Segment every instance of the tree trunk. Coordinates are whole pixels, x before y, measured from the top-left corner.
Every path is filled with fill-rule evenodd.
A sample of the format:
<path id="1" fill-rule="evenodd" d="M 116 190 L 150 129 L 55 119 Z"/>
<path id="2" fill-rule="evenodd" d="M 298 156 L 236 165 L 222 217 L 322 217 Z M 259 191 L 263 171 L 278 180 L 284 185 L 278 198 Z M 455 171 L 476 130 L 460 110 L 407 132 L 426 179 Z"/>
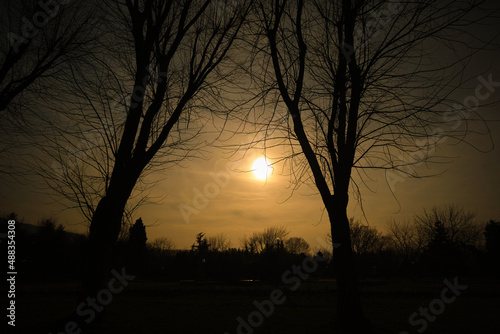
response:
<path id="1" fill-rule="evenodd" d="M 348 194 L 337 194 L 332 196 L 330 206 L 328 211 L 331 225 L 332 242 L 334 247 L 333 254 L 334 267 L 335 271 L 338 294 L 337 309 L 337 314 L 338 320 L 341 326 L 353 333 L 369 333 L 371 329 L 370 323 L 363 314 L 360 297 L 355 266 L 350 237 L 349 221 L 347 215 Z"/>
<path id="2" fill-rule="evenodd" d="M 89 237 L 81 293 L 79 301 L 84 301 L 89 297 L 94 298 L 100 290 L 106 287 L 110 274 L 112 262 L 111 256 L 113 248 L 118 238 L 122 224 L 122 219 L 126 204 L 132 192 L 140 172 L 127 173 L 122 170 L 115 170 L 105 196 L 99 202 L 93 215 L 89 231 Z"/>
<path id="3" fill-rule="evenodd" d="M 87 250 L 84 277 L 82 284 L 82 295 L 80 299 L 88 297 L 95 297 L 98 291 L 104 287 L 108 276 L 111 264 L 111 254 L 112 248 L 117 240 L 121 227 L 121 223 L 124 207 L 118 204 L 119 201 L 114 200 L 108 195 L 101 199 L 93 215 L 89 231 L 88 249 Z M 124 201 L 121 198 L 120 202 Z"/>

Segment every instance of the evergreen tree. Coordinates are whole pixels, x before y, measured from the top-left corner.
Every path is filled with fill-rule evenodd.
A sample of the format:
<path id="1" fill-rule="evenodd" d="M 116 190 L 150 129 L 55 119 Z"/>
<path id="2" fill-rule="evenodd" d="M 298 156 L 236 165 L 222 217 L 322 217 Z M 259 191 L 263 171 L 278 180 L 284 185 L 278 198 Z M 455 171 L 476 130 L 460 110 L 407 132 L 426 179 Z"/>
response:
<path id="1" fill-rule="evenodd" d="M 129 230 L 129 238 L 128 243 L 133 247 L 138 249 L 142 248 L 146 248 L 147 235 L 146 234 L 146 228 L 141 218 L 139 218 Z"/>
<path id="2" fill-rule="evenodd" d="M 144 267 L 143 263 L 146 250 L 146 244 L 147 238 L 145 225 L 143 223 L 140 217 L 129 230 L 128 246 L 127 248 L 128 252 L 127 257 L 129 266 L 130 266 L 132 271 L 138 274 L 142 272 Z"/>
<path id="3" fill-rule="evenodd" d="M 456 274 L 459 266 L 458 259 L 459 255 L 455 246 L 449 237 L 446 229 L 441 221 L 436 221 L 433 228 L 432 237 L 427 246 L 424 252 L 424 262 L 427 263 L 429 272 L 433 274 L 443 275 L 444 274 Z"/>
<path id="4" fill-rule="evenodd" d="M 451 242 L 448 236 L 446 229 L 440 221 L 436 221 L 433 230 L 433 236 L 428 245 L 428 250 L 432 253 L 442 253 L 447 251 L 451 246 Z"/>
<path id="5" fill-rule="evenodd" d="M 199 232 L 196 237 L 196 241 L 192 246 L 191 248 L 193 252 L 197 252 L 198 254 L 202 254 L 208 252 L 209 248 L 210 245 L 209 245 L 204 233 L 203 232 Z"/>

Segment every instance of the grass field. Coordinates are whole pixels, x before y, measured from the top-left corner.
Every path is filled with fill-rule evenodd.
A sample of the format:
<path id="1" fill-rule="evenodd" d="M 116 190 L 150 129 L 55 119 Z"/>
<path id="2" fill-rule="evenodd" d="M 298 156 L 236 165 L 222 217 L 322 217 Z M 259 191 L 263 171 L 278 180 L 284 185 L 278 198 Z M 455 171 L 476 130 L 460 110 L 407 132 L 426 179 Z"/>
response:
<path id="1" fill-rule="evenodd" d="M 257 310 L 253 302 L 269 299 L 271 293 L 277 286 L 256 283 L 220 284 L 205 282 L 158 282 L 134 280 L 123 292 L 115 296 L 107 309 L 105 320 L 93 322 L 83 333 L 117 333 L 124 334 L 141 333 L 150 334 L 159 333 L 188 334 L 208 333 L 237 334 L 238 316 L 248 321 L 248 315 Z M 399 333 L 403 331 L 416 334 L 420 326 L 412 326 L 407 319 L 422 306 L 428 307 L 430 301 L 441 298 L 441 292 L 445 286 L 441 278 L 417 279 L 361 280 L 360 285 L 365 313 L 381 333 Z M 262 325 L 239 333 L 316 333 L 341 333 L 334 320 L 336 293 L 334 281 L 304 281 L 295 292 L 284 286 L 279 286 L 286 298 L 283 304 L 274 306 L 274 310 L 269 317 L 262 316 Z M 452 303 L 445 304 L 445 310 L 432 321 L 422 333 L 485 334 L 500 334 L 500 281 L 474 278 L 460 278 L 459 283 L 469 286 Z M 75 307 L 76 292 L 79 285 L 75 282 L 47 284 L 19 284 L 17 299 L 17 329 L 22 333 L 48 333 L 54 321 L 68 315 Z"/>

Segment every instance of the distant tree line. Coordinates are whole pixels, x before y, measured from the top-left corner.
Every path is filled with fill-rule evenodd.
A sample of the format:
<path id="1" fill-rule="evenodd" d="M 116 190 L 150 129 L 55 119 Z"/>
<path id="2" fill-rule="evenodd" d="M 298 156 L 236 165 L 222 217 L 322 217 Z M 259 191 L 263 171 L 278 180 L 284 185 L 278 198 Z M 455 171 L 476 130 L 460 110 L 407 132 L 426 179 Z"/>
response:
<path id="1" fill-rule="evenodd" d="M 352 246 L 359 277 L 436 276 L 462 275 L 469 276 L 500 276 L 498 265 L 500 258 L 500 222 L 492 220 L 485 224 L 475 222 L 475 213 L 454 205 L 435 207 L 415 216 L 413 221 L 393 222 L 388 223 L 385 235 L 375 228 L 350 218 Z M 240 238 L 240 247 L 232 247 L 231 241 L 223 232 L 209 237 L 200 231 L 195 237 L 190 250 L 178 250 L 173 240 L 165 236 L 148 242 L 146 227 L 140 217 L 118 241 L 113 254 L 113 261 L 116 266 L 126 266 L 130 271 L 143 278 L 171 280 L 213 280 L 230 281 L 243 280 L 278 281 L 285 270 L 294 264 L 300 264 L 305 257 L 315 255 L 307 241 L 300 237 L 288 237 L 289 232 L 285 226 L 271 226 L 262 231 Z M 83 273 L 83 262 L 87 236 L 67 232 L 55 219 L 42 219 L 34 230 L 30 231 L 25 227 L 30 225 L 19 223 L 17 231 L 17 258 L 21 280 L 39 280 L 79 279 Z M 332 247 L 313 250 L 328 258 L 312 276 L 318 278 L 332 278 L 336 274 Z M 5 230 L 7 219 L 17 219 L 14 213 L 1 218 L 1 227 Z M 331 241 L 331 234 L 325 237 Z"/>

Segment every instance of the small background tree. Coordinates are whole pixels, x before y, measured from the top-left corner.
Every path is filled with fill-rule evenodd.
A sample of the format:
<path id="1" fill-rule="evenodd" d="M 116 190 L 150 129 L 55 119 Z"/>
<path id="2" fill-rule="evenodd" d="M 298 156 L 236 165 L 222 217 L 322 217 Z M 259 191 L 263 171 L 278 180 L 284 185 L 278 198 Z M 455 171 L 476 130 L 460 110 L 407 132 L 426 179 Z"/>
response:
<path id="1" fill-rule="evenodd" d="M 141 218 L 140 218 L 129 228 L 129 234 L 127 242 L 128 263 L 132 271 L 138 274 L 142 272 L 144 268 L 144 259 L 146 251 L 146 245 L 147 239 L 146 228 Z"/>
<path id="2" fill-rule="evenodd" d="M 220 233 L 210 237 L 208 237 L 207 243 L 208 241 L 210 251 L 217 252 L 223 252 L 228 251 L 231 245 L 231 241 L 230 241 L 225 233 Z"/>
<path id="3" fill-rule="evenodd" d="M 292 254 L 298 255 L 303 254 L 308 255 L 310 251 L 310 246 L 309 244 L 304 238 L 300 237 L 291 237 L 284 242 L 284 247 L 286 251 Z"/>

